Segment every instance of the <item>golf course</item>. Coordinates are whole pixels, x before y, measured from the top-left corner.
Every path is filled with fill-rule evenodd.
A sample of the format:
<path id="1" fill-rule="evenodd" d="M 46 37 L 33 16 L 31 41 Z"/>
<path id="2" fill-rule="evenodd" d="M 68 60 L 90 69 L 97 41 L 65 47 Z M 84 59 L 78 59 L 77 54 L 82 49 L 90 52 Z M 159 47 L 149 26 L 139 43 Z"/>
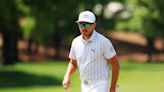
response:
<path id="1" fill-rule="evenodd" d="M 64 90 L 62 87 L 62 80 L 67 67 L 68 62 L 66 61 L 47 61 L 49 62 L 44 62 L 38 63 L 34 62 L 30 63 L 18 63 L 12 66 L 0 66 L 0 92 L 80 92 L 80 83 L 78 71 L 72 76 L 71 81 L 71 86 L 69 90 Z M 120 61 L 120 76 L 118 81 L 119 87 L 119 92 L 163 92 L 164 88 L 164 64 L 160 63 L 138 63 L 130 62 Z"/>

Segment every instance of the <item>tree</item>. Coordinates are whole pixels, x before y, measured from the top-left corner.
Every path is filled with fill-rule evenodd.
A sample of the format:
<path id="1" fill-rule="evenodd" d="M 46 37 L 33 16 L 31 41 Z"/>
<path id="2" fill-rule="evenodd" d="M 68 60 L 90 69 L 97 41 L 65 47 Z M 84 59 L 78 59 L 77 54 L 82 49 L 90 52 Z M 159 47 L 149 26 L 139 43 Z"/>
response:
<path id="1" fill-rule="evenodd" d="M 1 0 L 0 3 L 0 11 L 1 9 L 0 16 L 0 25 L 1 33 L 3 37 L 3 45 L 2 50 L 3 64 L 5 65 L 14 64 L 17 60 L 18 62 L 18 51 L 17 47 L 18 39 L 20 36 L 21 35 L 20 31 L 19 22 L 18 24 L 19 16 L 20 13 L 17 8 L 16 3 L 14 0 L 10 1 L 12 0 Z"/>
<path id="2" fill-rule="evenodd" d="M 106 2 L 106 0 L 99 0 L 95 1 L 91 0 L 85 0 L 83 1 L 79 0 L 73 1 L 75 0 L 68 0 L 66 4 L 65 2 L 67 1 L 63 0 L 58 1 L 52 0 L 47 0 L 49 1 L 41 0 L 24 0 L 24 4 L 29 7 L 30 7 L 31 11 L 31 15 L 34 17 L 36 24 L 32 32 L 33 35 L 35 35 L 35 37 L 34 39 L 40 43 L 47 45 L 53 45 L 55 49 L 56 47 L 57 55 L 54 57 L 57 58 L 59 57 L 58 52 L 59 52 L 61 48 L 66 48 L 68 49 L 70 43 L 74 36 L 77 36 L 75 35 L 79 34 L 78 27 L 76 27 L 76 23 L 75 22 L 78 16 L 79 12 L 80 12 L 87 9 L 92 10 L 96 4 L 100 3 L 100 4 L 104 5 Z M 104 18 L 100 15 L 99 21 L 102 21 L 100 20 Z"/>
<path id="3" fill-rule="evenodd" d="M 117 25 L 116 23 L 116 28 L 119 29 L 123 29 L 125 30 L 137 32 L 143 35 L 147 40 L 147 48 L 148 58 L 149 56 L 148 62 L 152 61 L 151 60 L 151 56 L 155 50 L 154 46 L 154 42 L 157 37 L 164 37 L 164 35 L 162 31 L 163 27 L 162 26 L 164 21 L 160 19 L 163 19 L 163 13 L 162 9 L 163 9 L 162 1 L 160 2 L 159 2 L 155 0 L 125 0 L 123 3 L 125 6 L 124 10 L 119 13 L 118 14 L 119 19 L 116 19 Z M 121 19 L 121 17 L 123 18 L 127 15 L 129 16 L 124 19 Z"/>
<path id="4" fill-rule="evenodd" d="M 162 27 L 158 25 L 163 25 L 163 20 L 161 21 L 162 16 L 163 18 L 163 8 L 161 4 L 155 0 L 113 0 L 109 2 L 115 1 L 120 2 L 123 4 L 124 8 L 122 11 L 122 9 L 114 14 L 114 17 L 111 17 L 111 19 L 106 19 L 104 13 L 106 8 L 109 1 L 107 0 L 95 0 L 97 1 L 89 0 L 82 0 L 84 1 L 79 0 L 73 1 L 75 0 L 68 0 L 66 4 L 65 2 L 67 1 L 63 0 L 58 1 L 50 0 L 47 1 L 43 0 L 24 0 L 24 4 L 30 8 L 30 14 L 34 19 L 36 24 L 32 32 L 30 33 L 35 36 L 34 39 L 40 43 L 42 43 L 46 45 L 53 45 L 55 49 L 56 47 L 57 53 L 62 48 L 66 48 L 64 47 L 69 45 L 74 36 L 75 36 L 80 33 L 79 32 L 76 26 L 75 21 L 77 18 L 78 14 L 82 11 L 87 9 L 91 10 L 95 12 L 98 18 L 97 22 L 98 26 L 97 27 L 103 31 L 107 30 L 108 29 L 124 29 L 128 31 L 132 31 L 137 32 L 141 34 L 145 37 L 146 37 L 148 43 L 147 46 L 147 51 L 150 58 L 154 50 L 154 42 L 155 38 L 159 36 L 163 37 L 164 36 L 160 35 L 164 33 L 160 31 Z M 57 54 L 56 59 L 58 56 Z"/>

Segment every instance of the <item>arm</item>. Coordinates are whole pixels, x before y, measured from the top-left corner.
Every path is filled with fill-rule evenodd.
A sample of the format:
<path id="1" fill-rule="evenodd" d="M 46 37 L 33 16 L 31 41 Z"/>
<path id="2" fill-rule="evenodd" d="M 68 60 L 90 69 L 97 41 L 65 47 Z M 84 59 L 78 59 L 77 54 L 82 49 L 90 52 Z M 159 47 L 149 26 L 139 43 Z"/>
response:
<path id="1" fill-rule="evenodd" d="M 77 68 L 77 64 L 76 60 L 70 60 L 70 61 L 68 65 L 67 70 L 64 77 L 63 82 L 62 81 L 63 87 L 64 89 L 68 89 L 70 85 L 70 79 L 71 75 L 73 75 Z"/>
<path id="2" fill-rule="evenodd" d="M 110 92 L 116 92 L 116 87 L 119 74 L 119 63 L 117 57 L 118 56 L 115 56 L 113 57 L 109 60 L 108 61 L 109 65 L 110 63 L 112 67 L 112 78 L 111 83 Z"/>

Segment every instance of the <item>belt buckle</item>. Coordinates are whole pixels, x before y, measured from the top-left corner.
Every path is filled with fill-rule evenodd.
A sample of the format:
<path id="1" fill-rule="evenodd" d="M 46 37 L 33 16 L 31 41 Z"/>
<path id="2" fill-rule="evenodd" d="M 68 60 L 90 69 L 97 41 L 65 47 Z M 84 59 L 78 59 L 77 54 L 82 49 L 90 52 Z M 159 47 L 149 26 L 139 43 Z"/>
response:
<path id="1" fill-rule="evenodd" d="M 86 81 L 85 79 L 84 84 L 88 85 L 89 84 L 87 80 Z"/>

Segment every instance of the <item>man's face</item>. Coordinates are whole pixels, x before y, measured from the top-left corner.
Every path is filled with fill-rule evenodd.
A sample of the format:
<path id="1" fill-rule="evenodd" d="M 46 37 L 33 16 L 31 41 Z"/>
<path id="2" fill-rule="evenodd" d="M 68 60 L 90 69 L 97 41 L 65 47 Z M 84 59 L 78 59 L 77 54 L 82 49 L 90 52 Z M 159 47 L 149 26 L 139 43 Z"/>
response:
<path id="1" fill-rule="evenodd" d="M 91 36 L 92 33 L 96 25 L 96 23 L 91 23 L 83 22 L 79 22 L 78 24 L 80 31 L 83 36 L 88 36 L 86 37 Z"/>

